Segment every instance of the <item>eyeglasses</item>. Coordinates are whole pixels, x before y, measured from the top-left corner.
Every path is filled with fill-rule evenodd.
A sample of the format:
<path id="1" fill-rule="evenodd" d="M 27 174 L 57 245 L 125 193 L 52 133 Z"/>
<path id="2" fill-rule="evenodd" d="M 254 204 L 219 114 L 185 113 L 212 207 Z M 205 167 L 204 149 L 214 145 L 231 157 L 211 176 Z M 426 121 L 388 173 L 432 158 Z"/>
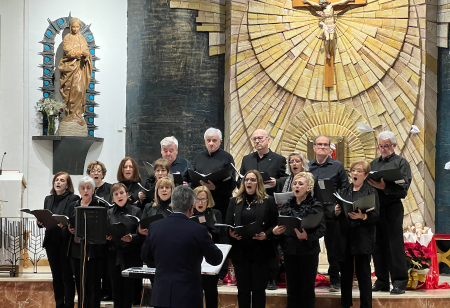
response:
<path id="1" fill-rule="evenodd" d="M 350 170 L 350 173 L 359 173 L 360 174 L 365 173 L 364 170 L 359 170 L 354 169 Z"/>
<path id="2" fill-rule="evenodd" d="M 315 143 L 314 145 L 318 146 L 319 147 L 328 147 L 331 145 L 328 143 Z"/>
<path id="3" fill-rule="evenodd" d="M 102 173 L 102 170 L 100 169 L 96 169 L 98 170 L 90 170 L 90 173 L 94 174 L 98 174 Z"/>
<path id="4" fill-rule="evenodd" d="M 251 138 L 252 141 L 256 143 L 257 142 L 262 142 L 265 138 L 269 138 L 264 136 L 258 136 L 260 137 L 255 137 Z"/>
<path id="5" fill-rule="evenodd" d="M 204 203 L 205 203 L 209 200 L 207 199 L 199 199 L 195 198 L 195 202 Z"/>
<path id="6" fill-rule="evenodd" d="M 302 160 L 297 160 L 299 159 L 295 160 L 289 160 L 289 164 L 294 164 L 295 163 L 299 164 L 302 163 Z"/>
<path id="7" fill-rule="evenodd" d="M 167 170 L 165 169 L 159 169 L 155 170 L 155 173 L 167 173 Z"/>
<path id="8" fill-rule="evenodd" d="M 245 177 L 244 182 L 257 182 L 257 179 L 255 178 L 246 178 Z"/>
<path id="9" fill-rule="evenodd" d="M 385 146 L 378 145 L 378 148 L 381 149 L 387 150 L 388 149 L 393 146 L 395 145 L 393 144 L 389 145 L 383 145 Z"/>

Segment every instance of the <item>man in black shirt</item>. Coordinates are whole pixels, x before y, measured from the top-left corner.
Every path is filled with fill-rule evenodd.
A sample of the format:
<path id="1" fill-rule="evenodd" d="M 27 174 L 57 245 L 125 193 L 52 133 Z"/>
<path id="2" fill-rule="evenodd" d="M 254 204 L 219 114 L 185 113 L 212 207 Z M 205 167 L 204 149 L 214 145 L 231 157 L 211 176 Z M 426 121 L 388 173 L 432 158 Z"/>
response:
<path id="1" fill-rule="evenodd" d="M 399 169 L 405 178 L 401 183 L 385 182 L 382 178 L 380 182 L 370 180 L 367 182 L 377 190 L 380 201 L 380 216 L 376 228 L 376 239 L 373 257 L 377 280 L 371 289 L 374 291 L 389 291 L 390 287 L 389 278 L 389 274 L 392 282 L 393 288 L 390 292 L 392 294 L 404 294 L 408 280 L 408 270 L 405 261 L 403 233 L 403 225 L 404 209 L 401 199 L 406 197 L 412 179 L 410 166 L 406 159 L 396 154 L 395 155 L 396 142 L 396 138 L 394 133 L 390 131 L 383 131 L 378 136 L 378 146 L 381 156 L 375 159 L 371 163 L 371 171 L 377 171 L 391 169 Z"/>
<path id="2" fill-rule="evenodd" d="M 178 152 L 178 140 L 173 136 L 169 136 L 171 137 L 166 137 L 160 142 L 161 146 L 161 156 L 165 159 L 171 164 L 170 173 L 175 173 L 179 172 L 183 178 L 183 184 L 187 186 L 187 169 L 193 169 L 191 163 L 186 159 L 177 156 Z M 145 188 L 149 189 L 156 184 L 155 181 L 156 180 L 155 176 L 148 176 L 145 183 Z"/>
<path id="3" fill-rule="evenodd" d="M 346 188 L 349 184 L 348 177 L 346 172 L 342 163 L 329 157 L 330 151 L 330 140 L 327 136 L 321 135 L 315 138 L 313 147 L 316 157 L 309 161 L 309 171 L 314 175 L 315 181 L 328 179 L 332 180 L 335 191 Z M 334 237 L 337 223 L 333 216 L 335 204 L 323 204 L 326 221 L 326 232 L 324 237 L 328 260 L 329 264 L 328 273 L 330 277 L 330 292 L 336 292 L 340 290 L 339 283 L 339 266 L 338 259 L 334 251 Z"/>
<path id="4" fill-rule="evenodd" d="M 245 156 L 242 161 L 240 172 L 243 175 L 250 170 L 257 170 L 268 174 L 271 179 L 265 182 L 266 190 L 267 194 L 272 195 L 276 190 L 276 180 L 282 177 L 287 176 L 286 171 L 286 158 L 283 156 L 273 152 L 268 148 L 271 140 L 267 132 L 262 129 L 258 129 L 253 132 L 252 139 L 256 151 Z M 271 260 L 269 275 L 269 282 L 267 288 L 269 290 L 277 290 L 276 279 L 280 268 L 279 261 L 279 255 L 277 252 L 275 257 Z"/>
<path id="5" fill-rule="evenodd" d="M 197 155 L 194 161 L 194 170 L 202 174 L 208 174 L 228 167 L 232 163 L 234 166 L 234 160 L 231 154 L 219 148 L 222 142 L 222 132 L 218 129 L 210 128 L 205 132 L 204 139 L 207 150 Z M 232 193 L 236 186 L 235 174 L 234 171 L 232 177 L 224 182 L 214 183 L 210 181 L 207 183 L 200 181 L 201 185 L 205 186 L 210 190 L 215 203 L 215 208 L 222 212 L 222 217 L 226 217 L 227 210 Z M 191 188 L 195 188 L 194 183 Z"/>
<path id="6" fill-rule="evenodd" d="M 251 138 L 254 144 L 256 151 L 243 157 L 240 172 L 243 176 L 248 171 L 254 169 L 268 174 L 271 178 L 271 180 L 266 181 L 266 192 L 271 196 L 276 190 L 276 179 L 286 176 L 286 158 L 283 156 L 273 152 L 268 148 L 271 140 L 267 132 L 262 129 L 256 129 Z"/>

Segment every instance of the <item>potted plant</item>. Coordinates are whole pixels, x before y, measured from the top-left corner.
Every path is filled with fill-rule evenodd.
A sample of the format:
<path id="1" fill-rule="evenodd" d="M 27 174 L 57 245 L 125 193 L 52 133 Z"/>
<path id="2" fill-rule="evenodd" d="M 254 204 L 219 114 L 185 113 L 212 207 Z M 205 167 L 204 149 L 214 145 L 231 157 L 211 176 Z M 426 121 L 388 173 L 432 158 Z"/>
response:
<path id="1" fill-rule="evenodd" d="M 432 251 L 428 248 L 422 245 L 418 242 L 414 243 L 408 242 L 404 243 L 405 249 L 406 260 L 408 268 L 408 272 L 409 280 L 406 288 L 414 289 L 418 289 L 422 287 L 425 283 L 427 274 L 431 265 L 431 261 Z"/>
<path id="2" fill-rule="evenodd" d="M 40 112 L 45 116 L 47 116 L 48 122 L 48 126 L 47 135 L 55 135 L 56 130 L 55 127 L 55 122 L 56 116 L 60 120 L 65 107 L 64 103 L 55 99 L 52 97 L 45 97 L 37 102 L 36 110 Z"/>

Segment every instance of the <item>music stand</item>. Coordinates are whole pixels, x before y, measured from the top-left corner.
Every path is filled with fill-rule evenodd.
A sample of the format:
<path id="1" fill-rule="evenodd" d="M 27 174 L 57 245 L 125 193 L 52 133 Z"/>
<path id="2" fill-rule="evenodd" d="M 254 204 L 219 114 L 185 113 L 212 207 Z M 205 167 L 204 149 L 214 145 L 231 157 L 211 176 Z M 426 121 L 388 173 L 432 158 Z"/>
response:
<path id="1" fill-rule="evenodd" d="M 83 261 L 85 257 L 84 250 L 85 241 L 91 244 L 106 244 L 106 235 L 107 213 L 107 208 L 98 206 L 82 207 L 75 207 L 75 236 L 81 238 L 80 245 L 81 245 L 80 262 L 80 275 L 81 279 L 80 284 L 80 293 L 78 299 L 79 307 L 84 307 L 84 279 L 85 281 L 84 272 L 84 263 Z"/>

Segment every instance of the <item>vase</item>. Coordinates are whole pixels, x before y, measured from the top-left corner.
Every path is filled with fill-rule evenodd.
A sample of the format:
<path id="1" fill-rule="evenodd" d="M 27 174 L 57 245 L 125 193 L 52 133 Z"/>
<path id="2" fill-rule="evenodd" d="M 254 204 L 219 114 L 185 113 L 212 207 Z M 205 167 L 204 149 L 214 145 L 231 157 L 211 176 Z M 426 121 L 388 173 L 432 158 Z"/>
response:
<path id="1" fill-rule="evenodd" d="M 51 136 L 55 135 L 55 116 L 53 115 L 49 115 L 48 118 L 48 131 L 47 135 Z"/>
<path id="2" fill-rule="evenodd" d="M 407 289 L 419 289 L 425 285 L 427 273 L 428 273 L 429 269 L 421 269 L 423 270 L 414 269 L 410 268 L 408 271 L 409 281 L 408 279 Z"/>

